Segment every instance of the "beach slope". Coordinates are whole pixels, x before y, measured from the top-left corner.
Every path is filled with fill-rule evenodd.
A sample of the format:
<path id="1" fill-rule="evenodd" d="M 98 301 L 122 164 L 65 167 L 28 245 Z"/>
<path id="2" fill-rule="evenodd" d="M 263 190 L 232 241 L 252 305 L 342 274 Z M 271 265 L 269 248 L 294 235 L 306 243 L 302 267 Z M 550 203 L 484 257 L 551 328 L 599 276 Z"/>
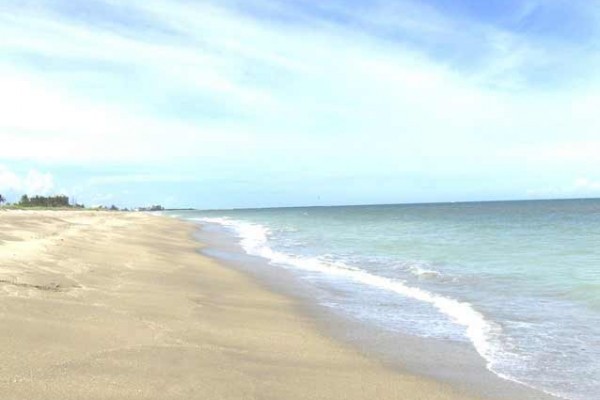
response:
<path id="1" fill-rule="evenodd" d="M 192 239 L 193 226 L 173 219 L 143 214 L 76 211 L 0 211 L 0 398 L 5 399 L 294 399 L 470 399 L 444 384 L 392 370 L 321 334 L 309 318 L 296 311 L 292 300 L 268 291 L 241 273 L 218 264 L 196 252 L 201 245 Z"/>

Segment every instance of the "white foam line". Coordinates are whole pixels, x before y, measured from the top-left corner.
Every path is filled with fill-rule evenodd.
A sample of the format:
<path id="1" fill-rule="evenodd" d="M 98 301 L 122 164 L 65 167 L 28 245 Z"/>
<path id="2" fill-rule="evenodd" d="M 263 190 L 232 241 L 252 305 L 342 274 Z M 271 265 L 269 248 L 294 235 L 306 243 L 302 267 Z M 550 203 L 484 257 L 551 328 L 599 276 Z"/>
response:
<path id="1" fill-rule="evenodd" d="M 289 265 L 306 270 L 317 271 L 347 278 L 360 283 L 386 290 L 430 304 L 447 316 L 454 322 L 466 328 L 466 335 L 473 343 L 479 353 L 487 359 L 494 352 L 487 340 L 488 335 L 499 333 L 500 327 L 493 323 L 488 321 L 468 303 L 459 301 L 431 293 L 422 289 L 409 286 L 400 281 L 378 276 L 362 270 L 349 267 L 340 263 L 336 264 L 326 263 L 314 258 L 298 258 L 279 252 L 273 251 L 267 244 L 269 230 L 260 225 L 247 223 L 221 218 L 206 218 L 201 221 L 221 224 L 234 229 L 241 239 L 240 244 L 249 254 L 266 258 L 275 263 Z"/>
<path id="2" fill-rule="evenodd" d="M 248 254 L 268 259 L 271 263 L 286 267 L 290 266 L 304 270 L 320 272 L 349 279 L 353 281 L 385 290 L 429 304 L 438 310 L 453 322 L 465 328 L 465 334 L 477 351 L 486 362 L 486 367 L 501 378 L 562 398 L 564 397 L 527 384 L 495 370 L 494 365 L 502 352 L 500 345 L 494 343 L 494 338 L 498 338 L 502 332 L 501 327 L 494 322 L 488 320 L 468 302 L 463 302 L 418 288 L 407 285 L 401 281 L 372 274 L 363 270 L 351 267 L 341 263 L 326 263 L 316 258 L 296 257 L 283 253 L 275 251 L 268 246 L 268 240 L 269 230 L 262 225 L 222 218 L 197 218 L 196 221 L 220 224 L 233 230 L 240 239 L 240 245 Z"/>

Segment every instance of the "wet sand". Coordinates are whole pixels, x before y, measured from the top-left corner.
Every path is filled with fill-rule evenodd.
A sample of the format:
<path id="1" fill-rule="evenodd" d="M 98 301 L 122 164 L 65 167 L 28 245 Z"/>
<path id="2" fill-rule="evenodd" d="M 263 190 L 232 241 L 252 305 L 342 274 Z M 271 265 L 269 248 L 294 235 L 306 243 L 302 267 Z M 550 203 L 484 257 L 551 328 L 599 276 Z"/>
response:
<path id="1" fill-rule="evenodd" d="M 474 399 L 446 384 L 391 369 L 324 335 L 309 317 L 298 312 L 292 299 L 269 291 L 242 273 L 219 264 L 196 251 L 201 245 L 192 238 L 194 226 L 178 220 L 144 214 L 77 211 L 0 211 L 0 387 L 0 399 L 389 399 L 433 400 Z"/>

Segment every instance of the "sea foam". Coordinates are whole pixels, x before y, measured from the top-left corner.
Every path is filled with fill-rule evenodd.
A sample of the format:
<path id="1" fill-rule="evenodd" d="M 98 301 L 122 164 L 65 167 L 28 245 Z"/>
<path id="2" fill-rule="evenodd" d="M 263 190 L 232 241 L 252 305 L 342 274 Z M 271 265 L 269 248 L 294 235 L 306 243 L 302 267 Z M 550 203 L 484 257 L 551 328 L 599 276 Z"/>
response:
<path id="1" fill-rule="evenodd" d="M 341 277 L 359 283 L 398 294 L 419 301 L 430 304 L 453 322 L 465 328 L 465 335 L 473 345 L 478 353 L 487 361 L 487 367 L 493 370 L 497 354 L 501 351 L 496 344 L 496 340 L 501 334 L 501 327 L 492 321 L 487 320 L 483 314 L 478 311 L 469 303 L 432 293 L 423 289 L 410 286 L 400 280 L 379 276 L 341 262 L 325 262 L 321 259 L 313 257 L 301 257 L 273 250 L 268 244 L 269 229 L 261 225 L 224 218 L 199 218 L 198 221 L 219 224 L 232 230 L 239 237 L 241 246 L 248 254 L 265 258 L 273 264 L 287 268 L 291 267 L 307 271 L 319 272 L 333 276 Z M 429 273 L 429 271 L 415 271 L 419 273 Z M 507 379 L 511 378 L 502 376 Z"/>
<path id="2" fill-rule="evenodd" d="M 600 385 L 597 341 L 600 318 L 594 303 L 589 300 L 588 287 L 583 293 L 571 289 L 576 283 L 595 284 L 597 252 L 594 243 L 600 220 L 594 210 L 583 204 L 569 203 L 537 203 L 477 204 L 466 206 L 389 206 L 237 211 L 223 218 L 205 218 L 211 216 L 223 216 L 223 212 L 189 213 L 184 218 L 222 226 L 238 237 L 240 246 L 249 254 L 261 257 L 274 266 L 300 271 L 299 276 L 323 290 L 319 298 L 322 304 L 367 323 L 409 334 L 441 340 L 470 342 L 490 370 L 501 377 L 559 397 L 577 400 L 596 398 Z M 570 239 L 562 234 L 569 229 L 575 235 Z M 573 218 L 575 210 L 582 218 Z"/>

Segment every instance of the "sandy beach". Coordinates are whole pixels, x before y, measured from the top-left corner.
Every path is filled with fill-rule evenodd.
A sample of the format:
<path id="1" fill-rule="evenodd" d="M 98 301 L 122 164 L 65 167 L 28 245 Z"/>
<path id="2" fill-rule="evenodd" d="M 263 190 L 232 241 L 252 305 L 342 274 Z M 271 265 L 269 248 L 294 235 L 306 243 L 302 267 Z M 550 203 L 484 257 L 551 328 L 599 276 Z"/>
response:
<path id="1" fill-rule="evenodd" d="M 471 399 L 445 384 L 393 370 L 323 335 L 309 318 L 296 311 L 292 300 L 266 290 L 248 277 L 201 255 L 196 250 L 202 245 L 191 238 L 194 227 L 182 221 L 139 213 L 121 213 L 74 211 L 0 211 L 0 399 L 268 399 Z"/>

